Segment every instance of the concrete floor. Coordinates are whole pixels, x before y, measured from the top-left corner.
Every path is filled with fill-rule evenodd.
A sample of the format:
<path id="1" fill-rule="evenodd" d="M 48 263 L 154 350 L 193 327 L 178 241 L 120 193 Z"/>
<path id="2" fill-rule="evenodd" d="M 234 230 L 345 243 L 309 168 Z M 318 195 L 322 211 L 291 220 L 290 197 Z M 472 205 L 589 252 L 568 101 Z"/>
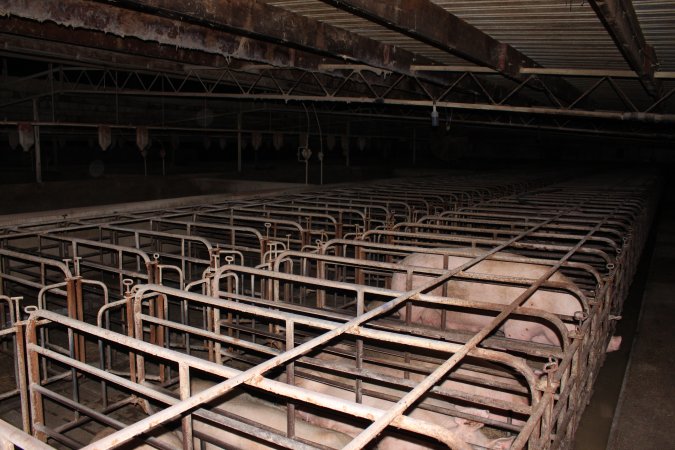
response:
<path id="1" fill-rule="evenodd" d="M 663 203 L 661 218 L 657 224 L 655 246 L 650 265 L 639 323 L 611 432 L 607 448 L 612 450 L 655 449 L 675 449 L 672 430 L 675 423 L 675 354 L 672 347 L 675 342 L 675 297 L 673 293 L 675 289 L 675 212 L 672 200 Z"/>
<path id="2" fill-rule="evenodd" d="M 624 338 L 621 349 L 617 352 L 608 354 L 594 387 L 593 396 L 585 411 L 576 434 L 575 450 L 626 450 L 675 449 L 675 445 L 670 430 L 675 423 L 675 376 L 675 355 L 672 351 L 675 340 L 675 328 L 672 323 L 675 313 L 675 298 L 672 293 L 675 289 L 675 191 L 668 189 L 653 227 L 652 236 L 648 242 L 623 310 L 622 319 L 618 324 L 616 333 Z"/>

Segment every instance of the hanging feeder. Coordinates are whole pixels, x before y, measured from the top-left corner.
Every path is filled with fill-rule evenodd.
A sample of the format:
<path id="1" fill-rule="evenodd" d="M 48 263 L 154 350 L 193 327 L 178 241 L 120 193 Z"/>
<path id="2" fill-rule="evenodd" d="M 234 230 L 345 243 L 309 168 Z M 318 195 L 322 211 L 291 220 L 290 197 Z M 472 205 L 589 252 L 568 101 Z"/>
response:
<path id="1" fill-rule="evenodd" d="M 18 125 L 19 142 L 24 152 L 28 152 L 35 143 L 35 137 L 34 130 L 32 125 L 28 123 L 22 123 Z"/>
<path id="2" fill-rule="evenodd" d="M 140 152 L 145 157 L 144 153 L 149 146 L 150 142 L 149 133 L 147 127 L 138 127 L 136 130 L 136 144 Z"/>

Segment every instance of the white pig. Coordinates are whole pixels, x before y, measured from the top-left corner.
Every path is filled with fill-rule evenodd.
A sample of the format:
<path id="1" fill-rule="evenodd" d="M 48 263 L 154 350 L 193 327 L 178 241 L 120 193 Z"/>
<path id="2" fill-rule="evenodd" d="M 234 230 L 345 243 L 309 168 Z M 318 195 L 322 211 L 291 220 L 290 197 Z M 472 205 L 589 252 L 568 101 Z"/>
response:
<path id="1" fill-rule="evenodd" d="M 447 296 L 504 304 L 510 303 L 526 289 L 519 287 L 509 286 L 452 279 L 448 282 Z M 485 260 L 470 268 L 468 272 L 523 278 L 537 279 L 547 270 L 547 266 L 514 262 Z M 522 306 L 538 308 L 548 312 L 571 316 L 582 308 L 576 297 L 566 293 L 540 290 L 534 293 Z M 529 321 L 510 319 L 503 324 L 502 330 L 507 337 L 541 343 L 559 345 L 559 338 L 552 329 L 544 325 Z M 491 317 L 468 313 L 450 312 L 446 312 L 446 326 L 455 329 L 476 332 L 490 321 Z M 440 310 L 413 305 L 411 321 L 439 328 L 442 320 Z M 424 254 L 412 254 L 402 260 L 400 264 L 438 269 L 443 267 L 443 259 L 442 255 Z M 451 269 L 459 266 L 482 253 L 478 250 L 465 248 L 459 250 L 467 253 L 467 257 L 448 256 L 448 268 Z M 406 274 L 397 272 L 392 278 L 392 290 L 406 291 Z M 610 352 L 620 349 L 621 336 L 613 336 L 609 342 L 605 351 Z M 428 282 L 431 278 L 422 276 L 413 276 L 412 288 Z M 548 280 L 572 283 L 569 279 L 557 271 Z M 429 293 L 433 295 L 442 295 L 442 286 Z M 501 251 L 500 255 L 510 255 Z"/>
<path id="2" fill-rule="evenodd" d="M 447 296 L 469 300 L 495 303 L 504 305 L 509 304 L 525 291 L 524 287 L 504 285 L 452 278 L 447 284 Z M 468 272 L 509 277 L 527 278 L 534 280 L 539 278 L 550 268 L 542 265 L 490 260 L 483 260 L 466 271 Z M 534 321 L 508 319 L 501 328 L 507 338 L 547 344 L 560 345 L 559 337 L 552 328 Z M 550 313 L 571 316 L 582 309 L 579 300 L 567 293 L 542 290 L 538 290 L 524 302 L 523 307 L 536 308 Z M 486 325 L 492 320 L 492 316 L 466 312 L 446 311 L 446 326 L 451 329 L 476 332 Z M 439 328 L 441 324 L 441 310 L 412 304 L 411 322 Z M 436 269 L 443 268 L 443 256 L 431 254 L 412 254 L 400 261 L 402 265 Z M 474 249 L 455 249 L 467 253 L 466 257 L 448 256 L 448 269 L 459 267 L 482 252 Z M 406 273 L 395 273 L 392 278 L 391 290 L 406 291 Z M 412 280 L 412 289 L 430 281 L 431 277 L 415 275 Z M 552 281 L 571 282 L 563 274 L 556 272 L 548 279 Z M 442 286 L 428 293 L 434 295 L 442 295 Z M 620 339 L 610 342 L 610 349 L 618 345 Z M 496 255 L 510 255 L 503 252 Z"/>
<path id="3" fill-rule="evenodd" d="M 414 406 L 406 413 L 411 417 L 442 426 L 459 438 L 472 445 L 476 448 L 499 449 L 509 449 L 514 438 L 506 438 L 490 440 L 481 431 L 482 423 L 441 414 Z M 321 382 L 301 377 L 295 377 L 295 384 L 306 389 L 344 399 L 354 401 L 354 393 L 326 383 L 336 383 L 345 384 L 353 388 L 355 383 L 353 377 L 343 377 L 322 371 L 302 369 L 303 372 L 307 372 L 326 381 Z M 339 420 L 332 416 L 322 416 L 307 411 L 299 410 L 298 414 L 304 420 L 322 427 L 332 429 L 353 436 L 359 435 L 363 428 L 348 422 Z M 377 443 L 377 448 L 383 450 L 420 450 L 429 448 L 427 443 L 412 436 L 385 434 Z M 389 410 L 395 402 L 363 394 L 362 404 L 384 410 Z M 406 392 L 378 384 L 363 383 L 363 388 L 367 390 L 375 390 L 381 393 L 400 397 Z M 372 366 L 366 363 L 364 368 L 386 375 L 402 378 L 404 374 L 397 369 L 379 366 Z M 349 365 L 354 363 L 343 358 L 333 355 L 322 353 L 316 357 L 322 359 L 329 360 L 334 363 L 336 367 L 341 364 Z M 463 412 L 469 412 L 482 417 L 488 417 L 488 411 L 472 408 L 463 408 Z M 448 404 L 439 401 L 429 401 L 439 406 Z M 418 375 L 412 380 L 422 380 L 422 376 Z M 280 380 L 284 380 L 285 375 L 281 375 Z"/>

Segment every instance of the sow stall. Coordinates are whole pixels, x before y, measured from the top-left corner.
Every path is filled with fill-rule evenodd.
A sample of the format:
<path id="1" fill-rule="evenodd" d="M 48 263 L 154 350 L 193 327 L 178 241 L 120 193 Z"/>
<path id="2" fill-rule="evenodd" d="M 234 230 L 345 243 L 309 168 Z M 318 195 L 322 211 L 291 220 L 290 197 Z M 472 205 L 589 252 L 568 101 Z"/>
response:
<path id="1" fill-rule="evenodd" d="M 568 448 L 618 316 L 650 225 L 658 182 L 648 177 L 610 178 L 597 181 L 578 180 L 528 192 L 505 189 L 507 195 L 447 211 L 434 211 L 377 229 L 354 233 L 355 240 L 326 235 L 314 246 L 285 246 L 256 262 L 268 261 L 260 267 L 229 258 L 214 265 L 211 256 L 219 250 L 215 239 L 193 233 L 189 211 L 166 211 L 184 218 L 121 217 L 91 226 L 81 222 L 39 233 L 51 244 L 21 248 L 29 257 L 57 261 L 63 243 L 89 246 L 98 252 L 122 244 L 139 253 L 155 250 L 178 267 L 199 263 L 182 284 L 168 279 L 165 287 L 156 276 L 134 271 L 133 282 L 118 283 L 124 271 L 114 272 L 113 301 L 97 315 L 97 325 L 41 308 L 19 325 L 26 337 L 26 382 L 31 422 L 26 431 L 61 448 L 81 448 L 104 426 L 122 430 L 91 445 L 101 449 L 160 425 L 190 448 L 203 442 L 220 446 L 234 434 L 258 443 L 285 448 L 326 448 L 329 441 L 305 436 L 306 419 L 341 430 L 350 428 L 348 448 L 411 440 L 429 447 L 484 448 L 506 442 L 513 448 Z M 506 335 L 499 326 L 513 318 L 553 328 L 559 342 L 534 342 Z M 260 408 L 272 407 L 285 418 L 277 428 L 260 416 L 251 418 L 228 409 L 226 398 L 249 398 Z M 512 295 L 500 305 L 487 298 L 466 298 L 451 290 L 457 281 L 465 285 L 509 287 Z M 576 306 L 571 314 L 558 314 L 523 305 L 536 293 L 557 293 Z M 486 273 L 479 269 L 486 261 L 539 267 L 536 277 Z M 456 329 L 445 320 L 457 312 L 470 312 L 487 320 L 479 329 Z M 416 322 L 412 312 L 423 306 L 441 318 L 437 325 Z M 403 261 L 412 254 L 432 256 L 442 263 L 434 267 Z M 198 393 L 190 390 L 191 381 L 208 378 L 211 387 Z M 205 248 L 190 254 L 178 236 Z M 218 408 L 206 407 L 210 400 L 230 390 Z M 118 308 L 125 324 L 105 319 Z M 85 289 L 82 294 L 84 303 L 98 294 Z M 57 420 L 49 409 L 69 411 Z M 39 256 L 29 254 L 39 247 L 51 249 Z M 167 444 L 151 439 L 149 443 L 163 449 Z M 551 278 L 556 271 L 566 276 L 563 280 Z M 23 435 L 12 443 L 28 442 Z M 463 257 L 461 265 L 449 264 Z"/>

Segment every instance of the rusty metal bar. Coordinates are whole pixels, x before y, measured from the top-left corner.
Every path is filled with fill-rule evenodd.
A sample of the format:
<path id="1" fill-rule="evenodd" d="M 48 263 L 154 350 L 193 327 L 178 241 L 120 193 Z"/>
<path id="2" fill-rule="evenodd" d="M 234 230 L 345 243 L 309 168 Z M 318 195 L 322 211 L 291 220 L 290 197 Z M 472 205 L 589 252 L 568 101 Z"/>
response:
<path id="1" fill-rule="evenodd" d="M 615 43 L 617 48 L 633 71 L 638 74 L 641 82 L 648 93 L 655 97 L 659 96 L 662 90 L 662 84 L 655 79 L 655 71 L 659 64 L 653 47 L 647 44 L 631 0 L 588 0 L 591 6 Z"/>

